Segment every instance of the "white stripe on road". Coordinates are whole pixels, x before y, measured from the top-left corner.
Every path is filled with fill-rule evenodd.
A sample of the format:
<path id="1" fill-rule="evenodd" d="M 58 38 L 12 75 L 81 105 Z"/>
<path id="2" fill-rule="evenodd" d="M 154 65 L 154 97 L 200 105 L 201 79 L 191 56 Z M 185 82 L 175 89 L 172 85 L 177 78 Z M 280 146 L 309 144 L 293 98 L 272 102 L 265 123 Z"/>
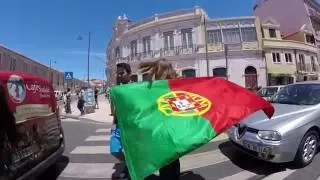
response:
<path id="1" fill-rule="evenodd" d="M 111 176 L 114 171 L 113 166 L 114 168 L 114 163 L 69 163 L 60 176 L 64 177 L 84 179 L 105 178 L 111 178 Z M 181 165 L 181 171 L 186 171 L 207 166 L 217 164 L 223 162 L 229 161 L 229 159 L 218 150 L 213 150 L 215 151 L 210 151 L 203 153 L 196 154 L 184 156 L 184 157 L 180 159 Z M 109 151 L 107 146 L 99 147 L 95 147 L 91 149 L 87 147 L 83 147 L 79 146 L 70 154 L 106 154 L 106 151 Z"/>
<path id="2" fill-rule="evenodd" d="M 111 178 L 112 174 L 115 170 L 113 169 L 115 164 L 113 163 L 69 163 L 60 176 L 63 177 L 74 178 L 85 179 L 89 179 L 102 178 L 106 179 L 107 178 Z"/>
<path id="3" fill-rule="evenodd" d="M 244 179 L 248 179 L 253 177 L 257 175 L 258 174 L 253 173 L 249 171 L 242 171 L 238 173 L 230 176 L 229 176 L 226 177 L 218 180 L 233 180 Z"/>
<path id="4" fill-rule="evenodd" d="M 320 176 L 316 179 L 319 180 L 320 180 Z"/>
<path id="5" fill-rule="evenodd" d="M 96 133 L 110 133 L 111 132 L 111 128 L 107 128 L 105 129 L 98 129 L 97 128 Z"/>
<path id="6" fill-rule="evenodd" d="M 61 119 L 62 122 L 79 122 L 81 120 L 68 118 L 66 119 Z"/>
<path id="7" fill-rule="evenodd" d="M 70 154 L 84 154 L 82 155 L 89 154 L 110 154 L 110 147 L 106 145 L 107 146 L 79 146 L 75 148 L 75 149 L 70 152 Z"/>
<path id="8" fill-rule="evenodd" d="M 262 179 L 265 180 L 282 180 L 284 179 L 296 171 L 297 170 L 286 169 L 285 171 L 281 171 L 281 172 L 274 173 L 270 175 L 265 178 Z"/>
<path id="9" fill-rule="evenodd" d="M 214 142 L 227 140 L 229 138 L 227 134 L 228 133 L 223 133 L 221 134 L 210 141 L 210 143 Z"/>
<path id="10" fill-rule="evenodd" d="M 99 135 L 95 136 L 90 136 L 86 139 L 84 140 L 87 141 L 109 141 L 110 139 L 110 135 Z"/>
<path id="11" fill-rule="evenodd" d="M 231 160 L 219 151 L 221 150 L 212 150 L 214 151 L 209 151 L 201 153 L 196 154 L 188 155 L 185 156 L 180 159 L 181 165 L 181 169 L 182 171 L 186 171 L 199 168 L 208 166 L 224 162 L 229 161 Z"/>

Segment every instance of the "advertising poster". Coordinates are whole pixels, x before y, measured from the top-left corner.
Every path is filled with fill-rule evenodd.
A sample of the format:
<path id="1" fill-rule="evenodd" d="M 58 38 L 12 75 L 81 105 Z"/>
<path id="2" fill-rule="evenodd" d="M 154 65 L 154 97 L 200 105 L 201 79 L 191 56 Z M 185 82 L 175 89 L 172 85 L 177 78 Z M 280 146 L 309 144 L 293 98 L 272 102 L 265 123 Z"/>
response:
<path id="1" fill-rule="evenodd" d="M 90 106 L 94 105 L 94 100 L 95 102 L 94 95 L 94 90 L 91 88 L 87 88 L 85 91 L 85 106 Z"/>

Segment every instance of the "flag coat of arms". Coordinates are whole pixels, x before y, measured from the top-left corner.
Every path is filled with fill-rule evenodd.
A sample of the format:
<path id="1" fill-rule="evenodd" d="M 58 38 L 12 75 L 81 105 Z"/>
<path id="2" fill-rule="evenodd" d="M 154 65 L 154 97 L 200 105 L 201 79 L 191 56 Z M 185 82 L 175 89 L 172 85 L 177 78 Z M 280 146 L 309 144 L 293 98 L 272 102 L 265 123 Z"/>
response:
<path id="1" fill-rule="evenodd" d="M 259 110 L 263 110 L 270 119 L 274 112 L 272 105 L 254 93 L 222 78 L 205 77 L 203 78 L 190 78 L 136 83 L 113 87 L 111 90 L 111 97 L 116 109 L 116 114 L 118 121 L 124 151 L 131 178 L 134 180 L 141 180 L 169 163 L 209 142 L 209 141 L 247 116 Z"/>

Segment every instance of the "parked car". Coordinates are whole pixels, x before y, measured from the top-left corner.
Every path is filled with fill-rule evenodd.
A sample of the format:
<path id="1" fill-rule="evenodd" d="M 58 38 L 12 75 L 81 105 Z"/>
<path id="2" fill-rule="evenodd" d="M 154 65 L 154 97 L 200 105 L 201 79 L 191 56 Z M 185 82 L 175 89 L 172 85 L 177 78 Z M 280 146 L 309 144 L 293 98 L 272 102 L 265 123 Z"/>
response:
<path id="1" fill-rule="evenodd" d="M 228 130 L 228 134 L 231 141 L 238 149 L 250 155 L 263 160 L 276 163 L 293 162 L 298 167 L 303 167 L 310 164 L 317 152 L 317 149 L 319 145 L 320 129 L 320 81 L 312 81 L 308 82 L 303 82 L 290 85 L 284 87 L 270 100 L 275 109 L 275 113 L 272 119 L 268 119 L 265 114 L 261 111 L 256 112 Z"/>
<path id="2" fill-rule="evenodd" d="M 0 71 L 0 96 L 1 118 L 0 145 L 0 179 L 4 179 L 8 180 L 15 179 L 25 179 L 29 178 L 33 179 L 39 175 L 58 160 L 62 155 L 64 151 L 64 136 L 59 114 L 59 112 L 53 88 L 50 82 L 45 79 L 24 73 L 12 72 L 8 72 Z"/>
<path id="3" fill-rule="evenodd" d="M 266 100 L 270 100 L 272 97 L 273 96 L 281 90 L 284 86 L 266 86 L 268 87 L 264 87 L 260 89 L 257 93 L 258 95 L 262 97 Z"/>

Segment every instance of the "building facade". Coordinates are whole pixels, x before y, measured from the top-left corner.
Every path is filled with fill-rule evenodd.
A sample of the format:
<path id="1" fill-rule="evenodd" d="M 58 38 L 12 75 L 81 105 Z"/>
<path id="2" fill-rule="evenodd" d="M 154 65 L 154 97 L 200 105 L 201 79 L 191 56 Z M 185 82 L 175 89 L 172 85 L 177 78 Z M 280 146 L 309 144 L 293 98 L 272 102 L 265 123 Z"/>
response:
<path id="1" fill-rule="evenodd" d="M 319 65 L 317 55 L 318 49 L 314 42 L 308 41 L 305 37 L 312 35 L 312 32 L 305 29 L 301 29 L 298 31 L 290 34 L 286 36 L 282 36 L 280 31 L 281 27 L 279 23 L 273 19 L 268 19 L 263 22 L 261 27 L 262 31 L 264 55 L 267 67 L 267 73 L 268 85 L 284 85 L 300 81 L 313 80 L 317 80 L 319 77 Z"/>
<path id="2" fill-rule="evenodd" d="M 257 4 L 255 5 L 254 10 L 254 15 L 259 17 L 263 22 L 269 18 L 273 18 L 277 20 L 280 25 L 281 32 L 286 35 L 295 32 L 301 28 L 307 26 L 308 30 L 312 32 L 312 36 L 304 37 L 310 39 L 314 40 L 319 48 L 320 46 L 320 4 L 315 0 L 259 0 Z M 290 10 L 286 10 L 289 6 Z"/>
<path id="3" fill-rule="evenodd" d="M 119 17 L 116 21 L 113 30 L 112 37 L 107 48 L 108 66 L 108 79 L 110 84 L 115 84 L 115 71 L 116 63 L 126 62 L 131 65 L 133 72 L 132 80 L 136 81 L 147 80 L 147 74 L 139 74 L 138 69 L 138 65 L 142 62 L 155 60 L 161 56 L 171 61 L 175 69 L 184 77 L 217 76 L 223 77 L 245 87 L 257 87 L 266 85 L 266 74 L 265 65 L 262 57 L 261 30 L 258 19 L 254 17 L 246 17 L 219 19 L 209 19 L 205 11 L 198 7 L 192 9 L 182 10 L 161 14 L 157 14 L 149 18 L 133 23 L 126 17 Z"/>
<path id="4" fill-rule="evenodd" d="M 2 70 L 6 70 L 24 72 L 28 73 L 45 78 L 51 81 L 55 90 L 64 90 L 68 87 L 74 87 L 78 86 L 80 87 L 84 85 L 85 84 L 82 80 L 75 79 L 72 81 L 65 81 L 64 78 L 64 73 L 51 68 L 31 59 L 19 53 L 13 51 L 3 46 L 0 46 L 0 71 Z"/>

